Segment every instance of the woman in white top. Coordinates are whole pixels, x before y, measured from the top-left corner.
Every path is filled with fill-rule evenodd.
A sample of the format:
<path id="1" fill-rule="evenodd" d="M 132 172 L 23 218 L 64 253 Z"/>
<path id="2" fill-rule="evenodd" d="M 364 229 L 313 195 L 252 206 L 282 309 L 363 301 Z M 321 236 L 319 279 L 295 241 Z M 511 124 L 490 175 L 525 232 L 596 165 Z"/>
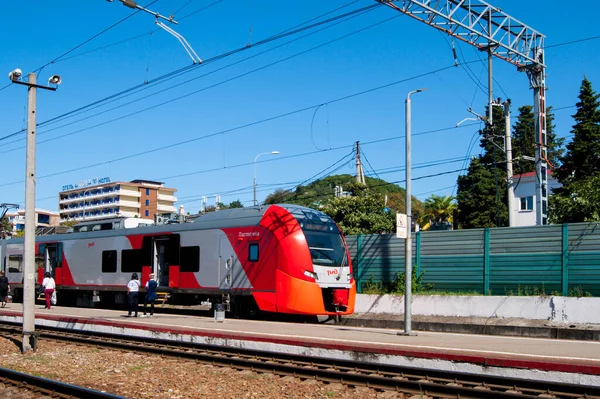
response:
<path id="1" fill-rule="evenodd" d="M 133 311 L 135 311 L 135 317 L 138 317 L 138 308 L 139 298 L 138 300 L 139 292 L 139 287 L 141 286 L 141 282 L 138 279 L 137 273 L 133 273 L 131 279 L 127 285 L 128 293 L 128 298 L 129 310 L 128 317 L 131 317 Z"/>
<path id="2" fill-rule="evenodd" d="M 51 272 L 46 272 L 45 277 L 42 283 L 42 286 L 44 286 L 45 300 L 46 303 L 45 308 L 50 310 L 51 306 L 51 298 L 54 292 L 55 288 L 55 281 L 52 277 L 50 273 Z"/>

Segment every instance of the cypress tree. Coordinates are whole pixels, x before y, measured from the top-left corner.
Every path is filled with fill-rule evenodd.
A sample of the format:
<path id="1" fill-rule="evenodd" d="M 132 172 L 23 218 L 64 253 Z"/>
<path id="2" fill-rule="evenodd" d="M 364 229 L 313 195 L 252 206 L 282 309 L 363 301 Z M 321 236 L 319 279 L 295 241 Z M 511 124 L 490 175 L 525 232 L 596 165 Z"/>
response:
<path id="1" fill-rule="evenodd" d="M 555 170 L 555 174 L 562 186 L 554 191 L 550 199 L 550 218 L 553 223 L 595 221 L 600 220 L 600 173 L 600 97 L 593 89 L 590 81 L 584 76 L 578 97 L 577 112 L 573 116 L 575 123 L 572 130 L 573 138 L 571 142 L 567 144 L 565 154 L 562 158 L 562 167 Z"/>
<path id="2" fill-rule="evenodd" d="M 596 176 L 600 171 L 600 103 L 598 100 L 600 96 L 593 90 L 591 82 L 584 76 L 578 97 L 577 108 L 577 112 L 573 117 L 576 122 L 572 129 L 573 139 L 566 147 L 566 152 L 562 160 L 562 167 L 557 173 L 559 181 L 565 185 L 572 177 L 574 181 L 585 179 L 587 177 Z"/>
<path id="3" fill-rule="evenodd" d="M 529 105 L 525 105 L 518 108 L 519 114 L 512 133 L 513 173 L 516 175 L 535 171 L 535 163 L 521 158 L 524 156 L 535 158 L 536 148 L 535 144 L 534 119 L 533 107 Z M 564 139 L 556 137 L 553 112 L 552 107 L 548 107 L 546 113 L 547 151 L 547 156 L 551 169 L 556 169 L 560 164 L 560 159 L 562 155 Z"/>
<path id="4" fill-rule="evenodd" d="M 499 109 L 495 107 L 493 117 L 493 126 L 487 126 L 480 132 L 481 136 L 480 146 L 482 150 L 482 154 L 472 159 L 467 174 L 458 178 L 457 200 L 458 204 L 458 222 L 459 228 L 493 227 L 506 226 L 508 222 L 506 174 L 506 156 L 502 149 L 504 141 L 505 132 L 504 115 Z"/>

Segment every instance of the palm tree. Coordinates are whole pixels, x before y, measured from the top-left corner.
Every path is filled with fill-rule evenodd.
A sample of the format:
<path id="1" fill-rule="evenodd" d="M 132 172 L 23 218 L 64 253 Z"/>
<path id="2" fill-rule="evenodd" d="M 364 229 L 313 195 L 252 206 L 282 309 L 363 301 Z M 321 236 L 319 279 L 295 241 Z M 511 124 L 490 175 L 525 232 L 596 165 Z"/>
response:
<path id="1" fill-rule="evenodd" d="M 451 196 L 446 196 L 432 195 L 424 201 L 424 213 L 419 220 L 422 230 L 428 230 L 433 225 L 452 224 L 453 220 L 453 215 L 457 208 L 457 204 L 455 201 L 455 197 Z"/>

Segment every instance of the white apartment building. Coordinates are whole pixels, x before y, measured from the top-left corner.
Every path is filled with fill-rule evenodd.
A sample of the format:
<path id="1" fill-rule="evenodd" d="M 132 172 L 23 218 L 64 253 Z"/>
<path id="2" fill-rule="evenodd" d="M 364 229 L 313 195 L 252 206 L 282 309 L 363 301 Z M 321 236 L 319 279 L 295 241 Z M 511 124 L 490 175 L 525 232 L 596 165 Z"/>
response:
<path id="1" fill-rule="evenodd" d="M 514 188 L 514 208 L 511 214 L 511 218 L 514 222 L 510 224 L 515 227 L 520 226 L 536 226 L 536 172 L 530 172 L 513 176 Z M 554 177 L 550 171 L 548 171 L 547 181 L 548 183 L 548 194 L 552 195 L 552 190 L 561 186 L 559 182 Z"/>
<path id="2" fill-rule="evenodd" d="M 61 222 L 74 220 L 78 221 L 119 217 L 136 217 L 153 219 L 157 215 L 166 215 L 176 212 L 174 204 L 178 200 L 174 195 L 176 189 L 164 187 L 164 183 L 146 180 L 133 180 L 129 182 L 112 182 L 109 177 L 80 182 L 76 184 L 63 186 L 63 190 L 59 194 L 59 213 Z"/>
<path id="3" fill-rule="evenodd" d="M 44 209 L 36 208 L 35 211 L 35 219 L 36 227 L 51 227 L 59 225 L 59 215 L 57 212 L 49 211 Z M 7 212 L 5 216 L 12 225 L 12 234 L 25 229 L 25 209 L 11 212 Z"/>

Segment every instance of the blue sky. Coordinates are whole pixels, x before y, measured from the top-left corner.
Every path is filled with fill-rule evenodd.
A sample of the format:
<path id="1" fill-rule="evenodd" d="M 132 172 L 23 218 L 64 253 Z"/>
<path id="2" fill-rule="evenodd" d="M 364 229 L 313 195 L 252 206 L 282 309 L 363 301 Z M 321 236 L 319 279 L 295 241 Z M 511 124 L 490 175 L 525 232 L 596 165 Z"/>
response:
<path id="1" fill-rule="evenodd" d="M 388 181 L 404 180 L 404 100 L 407 92 L 426 86 L 429 91 L 413 96 L 413 193 L 422 200 L 434 194 L 453 194 L 458 172 L 446 173 L 461 168 L 478 124 L 452 128 L 469 115 L 468 106 L 483 114 L 487 96 L 460 66 L 430 73 L 454 65 L 450 39 L 434 29 L 386 7 L 380 7 L 305 37 L 309 30 L 202 65 L 113 102 L 38 128 L 36 206 L 56 211 L 61 186 L 94 177 L 110 176 L 115 182 L 136 179 L 160 180 L 172 188 L 188 212 L 198 212 L 202 196 L 220 195 L 225 204 L 237 199 L 248 205 L 252 203 L 253 160 L 258 153 L 280 151 L 279 155 L 262 155 L 256 165 L 259 201 L 276 188 L 291 188 L 335 164 L 336 173 L 354 173 L 354 162 L 337 162 L 351 152 L 354 142 L 359 141 L 368 162 L 365 169 Z M 190 66 L 191 60 L 174 37 L 156 28 L 153 16 L 140 12 L 39 71 L 38 82 L 44 83 L 55 72 L 64 79 L 57 92 L 38 91 L 38 124 L 159 76 Z M 294 2 L 210 0 L 157 0 L 150 9 L 182 20 L 174 28 L 185 37 L 201 58 L 206 60 L 277 34 L 344 5 L 334 15 L 373 4 L 373 0 L 342 0 Z M 36 70 L 132 13 L 118 1 L 91 0 L 58 2 L 23 0 L 2 26 L 3 45 L 0 69 L 6 75 L 17 66 L 25 73 Z M 577 7 L 564 7 L 564 2 L 532 0 L 526 3 L 511 0 L 490 2 L 545 35 L 547 46 L 600 35 L 596 22 L 600 3 L 586 0 Z M 599 88 L 600 39 L 546 49 L 548 104 L 558 108 L 574 106 L 584 74 Z M 0 182 L 0 202 L 24 202 L 25 134 L 0 141 L 4 167 Z M 533 97 L 526 75 L 500 60 L 494 58 L 494 97 L 511 98 L 515 117 L 518 106 L 532 103 Z M 0 90 L 0 138 L 25 128 L 26 87 L 13 85 Z M 575 107 L 555 111 L 558 136 L 569 137 Z M 461 62 L 486 58 L 469 46 L 455 42 Z M 486 64 L 477 62 L 468 66 L 486 87 Z M 352 95 L 399 81 L 403 82 L 356 96 Z M 471 154 L 480 153 L 477 144 Z"/>

